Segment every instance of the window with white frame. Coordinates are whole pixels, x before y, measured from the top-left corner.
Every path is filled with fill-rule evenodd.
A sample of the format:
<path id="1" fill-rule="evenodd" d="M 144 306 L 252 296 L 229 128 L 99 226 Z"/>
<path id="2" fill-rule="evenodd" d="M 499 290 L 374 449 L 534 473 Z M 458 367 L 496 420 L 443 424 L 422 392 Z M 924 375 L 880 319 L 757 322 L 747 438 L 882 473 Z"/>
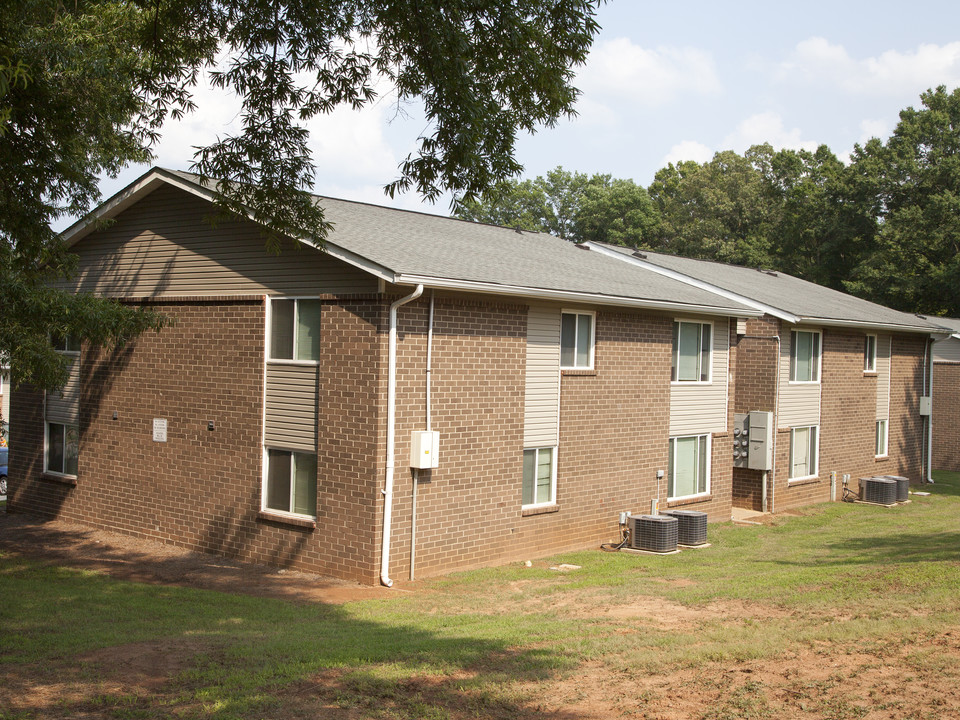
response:
<path id="1" fill-rule="evenodd" d="M 560 340 L 561 352 L 561 369 L 592 369 L 594 362 L 594 314 L 589 312 L 561 312 L 561 336 Z"/>
<path id="2" fill-rule="evenodd" d="M 269 359 L 316 362 L 320 355 L 320 337 L 321 301 L 317 299 L 296 298 L 294 299 L 272 299 L 270 305 Z"/>
<path id="3" fill-rule="evenodd" d="M 865 335 L 864 358 L 864 372 L 871 373 L 875 373 L 877 370 L 876 360 L 877 360 L 877 335 Z"/>
<path id="4" fill-rule="evenodd" d="M 791 331 L 791 347 L 790 382 L 820 382 L 820 355 L 821 337 L 819 331 Z"/>
<path id="5" fill-rule="evenodd" d="M 66 336 L 52 335 L 50 339 L 54 350 L 63 353 L 79 353 L 81 348 L 80 345 L 80 340 L 77 336 L 71 335 Z"/>
<path id="6" fill-rule="evenodd" d="M 710 489 L 710 480 L 711 462 L 710 458 L 711 438 L 709 434 L 695 436 L 675 437 L 669 439 L 668 476 L 668 499 L 677 499 L 708 494 Z"/>
<path id="7" fill-rule="evenodd" d="M 881 419 L 876 421 L 876 426 L 875 455 L 878 457 L 885 457 L 888 453 L 888 424 L 886 419 Z"/>
<path id="8" fill-rule="evenodd" d="M 46 426 L 45 449 L 45 472 L 68 476 L 76 476 L 78 471 L 79 432 L 76 426 L 47 422 Z"/>
<path id="9" fill-rule="evenodd" d="M 708 322 L 682 321 L 674 321 L 673 329 L 671 382 L 697 382 L 706 383 L 711 381 L 712 339 L 712 324 Z"/>
<path id="10" fill-rule="evenodd" d="M 814 477 L 818 476 L 818 426 L 810 426 L 808 427 L 797 427 L 791 429 L 790 455 L 790 479 L 798 479 Z"/>
<path id="11" fill-rule="evenodd" d="M 546 505 L 555 503 L 556 491 L 556 453 L 554 447 L 525 449 L 523 455 L 523 469 L 522 502 L 523 507 Z"/>
<path id="12" fill-rule="evenodd" d="M 265 509 L 300 515 L 315 517 L 317 505 L 317 458 L 316 454 L 269 448 L 266 453 L 266 486 L 263 500 Z"/>

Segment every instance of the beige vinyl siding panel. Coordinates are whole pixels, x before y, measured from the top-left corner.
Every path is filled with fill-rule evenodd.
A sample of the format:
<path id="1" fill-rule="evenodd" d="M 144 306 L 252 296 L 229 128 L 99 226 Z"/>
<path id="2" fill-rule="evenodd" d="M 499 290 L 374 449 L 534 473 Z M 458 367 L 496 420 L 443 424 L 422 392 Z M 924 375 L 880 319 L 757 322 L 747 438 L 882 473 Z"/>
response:
<path id="1" fill-rule="evenodd" d="M 80 389 L 79 376 L 80 360 L 78 355 L 74 360 L 67 382 L 62 391 L 47 391 L 46 400 L 45 417 L 46 421 L 69 425 L 77 425 L 79 421 L 79 411 Z"/>
<path id="2" fill-rule="evenodd" d="M 816 425 L 820 425 L 821 397 L 822 383 L 790 383 L 791 333 L 789 328 L 782 335 L 780 362 L 780 389 L 778 429 Z M 795 328 L 804 331 L 818 330 L 815 328 Z M 821 379 L 823 371 L 822 365 L 823 359 L 821 354 L 820 371 Z"/>
<path id="3" fill-rule="evenodd" d="M 377 282 L 374 277 L 317 250 L 299 244 L 287 243 L 279 255 L 268 253 L 258 227 L 249 221 L 224 221 L 213 227 L 204 220 L 214 209 L 206 201 L 175 188 L 164 186 L 120 214 L 115 223 L 84 238 L 73 249 L 79 256 L 78 272 L 72 281 L 59 283 L 64 289 L 90 291 L 113 297 L 156 297 L 186 295 L 272 294 L 299 295 L 370 293 L 377 292 Z"/>
<path id="4" fill-rule="evenodd" d="M 670 436 L 676 436 L 726 431 L 727 421 L 729 329 L 729 318 L 713 320 L 712 336 L 713 350 L 711 369 L 711 384 L 671 384 L 670 425 Z"/>
<path id="5" fill-rule="evenodd" d="M 524 448 L 555 447 L 559 439 L 560 348 L 560 308 L 530 307 L 528 315 L 526 359 L 524 432 Z"/>
<path id="6" fill-rule="evenodd" d="M 877 378 L 877 396 L 876 419 L 888 419 L 889 412 L 891 374 L 891 349 L 892 337 L 887 335 L 879 335 L 877 341 L 877 356 L 876 360 Z"/>
<path id="7" fill-rule="evenodd" d="M 266 371 L 265 444 L 272 447 L 316 452 L 317 440 L 317 411 L 318 375 L 317 366 L 268 363 Z"/>
<path id="8" fill-rule="evenodd" d="M 960 363 L 960 340 L 953 337 L 933 343 L 933 358 L 935 362 L 947 362 Z"/>

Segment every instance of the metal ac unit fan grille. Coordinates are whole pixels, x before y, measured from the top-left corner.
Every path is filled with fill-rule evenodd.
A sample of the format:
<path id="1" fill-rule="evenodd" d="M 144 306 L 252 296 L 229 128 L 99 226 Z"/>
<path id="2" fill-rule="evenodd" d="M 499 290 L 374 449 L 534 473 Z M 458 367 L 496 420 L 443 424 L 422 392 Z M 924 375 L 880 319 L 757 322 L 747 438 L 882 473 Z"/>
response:
<path id="1" fill-rule="evenodd" d="M 705 544 L 707 540 L 707 514 L 702 512 L 689 510 L 676 510 L 667 512 L 663 514 L 674 517 L 678 520 L 678 541 L 679 545 L 693 546 Z"/>
<path id="2" fill-rule="evenodd" d="M 866 478 L 861 480 L 861 500 L 872 503 L 884 505 L 891 505 L 897 502 L 897 482 L 888 478 L 874 477 L 872 478 Z"/>
<path id="3" fill-rule="evenodd" d="M 896 495 L 896 502 L 906 502 L 909 498 L 909 479 L 902 476 L 887 475 L 882 477 L 896 481 L 897 486 Z"/>
<path id="4" fill-rule="evenodd" d="M 630 518 L 631 542 L 631 547 L 635 549 L 661 553 L 673 552 L 677 549 L 678 541 L 678 521 L 675 517 L 646 515 Z"/>

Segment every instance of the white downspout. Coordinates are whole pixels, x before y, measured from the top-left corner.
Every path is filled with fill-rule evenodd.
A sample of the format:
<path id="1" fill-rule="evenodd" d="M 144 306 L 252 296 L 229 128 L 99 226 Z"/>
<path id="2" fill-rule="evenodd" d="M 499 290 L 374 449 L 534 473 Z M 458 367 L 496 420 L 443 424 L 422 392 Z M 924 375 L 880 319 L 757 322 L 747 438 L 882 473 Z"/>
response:
<path id="1" fill-rule="evenodd" d="M 395 464 L 396 377 L 397 310 L 401 306 L 419 298 L 423 291 L 423 285 L 419 284 L 411 294 L 392 303 L 389 311 L 388 370 L 387 447 L 385 486 L 382 492 L 384 499 L 384 508 L 381 559 L 381 583 L 387 587 L 392 587 L 393 581 L 389 576 L 390 540 L 392 513 L 392 500 Z"/>
<path id="2" fill-rule="evenodd" d="M 926 475 L 925 481 L 932 484 L 934 481 L 932 474 L 933 435 L 932 424 L 933 415 L 931 406 L 931 414 L 926 417 L 927 433 L 927 452 Z M 925 362 L 927 372 L 925 373 L 929 379 L 925 394 L 932 399 L 933 391 L 933 376 L 934 368 L 932 347 L 932 339 L 928 337 L 925 347 Z"/>

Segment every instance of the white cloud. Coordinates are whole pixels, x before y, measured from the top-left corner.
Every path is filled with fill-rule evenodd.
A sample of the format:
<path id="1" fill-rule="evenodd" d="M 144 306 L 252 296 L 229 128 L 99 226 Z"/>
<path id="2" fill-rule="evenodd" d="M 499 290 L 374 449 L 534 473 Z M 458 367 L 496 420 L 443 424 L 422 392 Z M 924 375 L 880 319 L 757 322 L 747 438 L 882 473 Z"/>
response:
<path id="1" fill-rule="evenodd" d="M 768 143 L 776 150 L 784 148 L 814 150 L 821 144 L 815 140 L 802 140 L 802 131 L 798 128 L 788 129 L 784 127 L 783 118 L 777 113 L 767 111 L 750 116 L 740 122 L 735 130 L 724 139 L 722 145 L 724 149 L 732 149 L 741 153 L 754 144 Z"/>
<path id="2" fill-rule="evenodd" d="M 872 138 L 879 138 L 885 140 L 891 133 L 891 129 L 889 123 L 884 120 L 873 120 L 867 119 L 860 122 L 861 135 L 858 141 L 862 145 Z"/>
<path id="3" fill-rule="evenodd" d="M 789 59 L 780 65 L 778 75 L 781 80 L 793 79 L 812 84 L 833 85 L 849 93 L 893 96 L 908 93 L 917 94 L 923 90 L 943 84 L 952 87 L 960 84 L 960 41 L 943 45 L 921 44 L 914 50 L 904 52 L 889 50 L 877 56 L 858 59 L 850 56 L 844 46 L 832 43 L 821 37 L 812 37 L 797 44 Z"/>
<path id="4" fill-rule="evenodd" d="M 695 141 L 685 140 L 673 146 L 660 162 L 660 166 L 664 167 L 669 163 L 675 164 L 685 161 L 693 161 L 701 164 L 710 161 L 714 155 L 714 151 L 710 148 L 703 144 Z"/>
<path id="5" fill-rule="evenodd" d="M 648 49 L 635 44 L 628 38 L 623 37 L 599 43 L 591 52 L 587 64 L 577 78 L 577 86 L 584 91 L 585 99 L 607 98 L 652 107 L 661 106 L 682 95 L 714 95 L 720 92 L 721 86 L 712 56 L 707 52 L 696 48 L 663 46 L 655 49 Z"/>

